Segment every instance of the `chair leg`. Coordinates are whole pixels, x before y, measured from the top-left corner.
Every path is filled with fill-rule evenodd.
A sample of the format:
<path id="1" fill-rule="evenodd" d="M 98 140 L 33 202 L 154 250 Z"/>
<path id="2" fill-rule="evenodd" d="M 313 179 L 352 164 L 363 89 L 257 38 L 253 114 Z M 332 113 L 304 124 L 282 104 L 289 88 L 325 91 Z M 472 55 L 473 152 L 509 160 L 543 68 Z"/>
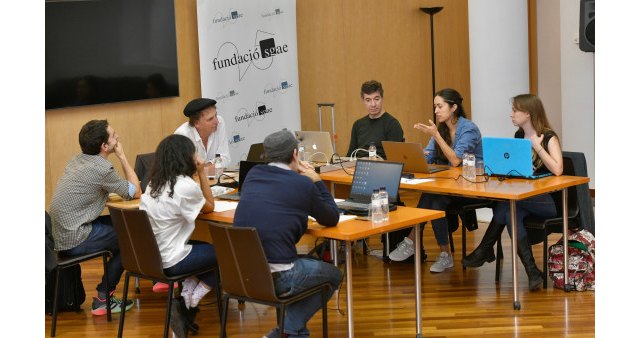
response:
<path id="1" fill-rule="evenodd" d="M 545 229 L 545 236 L 543 242 L 543 271 L 544 276 L 543 277 L 543 288 L 547 290 L 548 269 L 548 236 L 548 232 L 547 234 Z"/>
<path id="2" fill-rule="evenodd" d="M 123 328 L 125 319 L 126 307 L 128 291 L 130 276 L 131 275 L 127 272 L 125 276 L 125 282 L 124 286 L 123 297 L 121 306 L 121 310 L 119 323 L 118 334 L 118 338 L 121 338 L 123 333 Z"/>
<path id="3" fill-rule="evenodd" d="M 219 317 L 221 323 L 222 319 L 223 312 L 222 305 L 222 291 L 221 280 L 219 270 L 217 267 L 214 272 L 215 273 L 216 283 L 215 291 Z"/>
<path id="4" fill-rule="evenodd" d="M 108 322 L 112 321 L 111 300 L 110 287 L 108 277 L 108 271 L 107 256 L 109 256 L 105 253 L 102 255 L 103 259 L 103 268 L 105 279 L 105 284 L 106 296 L 107 318 Z"/>
<path id="5" fill-rule="evenodd" d="M 284 323 L 286 307 L 285 305 L 281 305 L 279 306 L 278 307 L 278 327 L 280 331 L 280 337 L 282 338 L 286 338 L 284 331 Z"/>
<path id="6" fill-rule="evenodd" d="M 495 282 L 499 282 L 500 278 L 501 266 L 501 262 L 503 258 L 503 253 L 501 241 L 501 236 L 499 236 L 497 242 L 497 246 L 496 251 L 497 249 L 496 260 L 496 261 Z"/>
<path id="7" fill-rule="evenodd" d="M 226 328 L 227 314 L 229 302 L 229 297 L 225 293 L 224 297 L 223 304 L 222 316 L 221 321 L 220 338 L 226 338 Z"/>
<path id="8" fill-rule="evenodd" d="M 167 303 L 165 321 L 164 335 L 163 336 L 164 338 L 168 338 L 169 328 L 170 324 L 171 310 L 173 298 L 173 291 L 174 287 L 173 282 L 169 282 L 169 288 L 167 296 Z"/>
<path id="9" fill-rule="evenodd" d="M 462 227 L 462 258 L 466 257 L 466 228 L 463 224 Z M 466 270 L 466 268 L 463 263 L 463 270 Z"/>
<path id="10" fill-rule="evenodd" d="M 323 334 L 323 338 L 327 338 L 328 336 L 327 312 L 327 301 L 328 303 L 327 296 L 325 290 L 321 290 L 322 300 L 323 307 L 322 308 L 322 318 Z"/>
<path id="11" fill-rule="evenodd" d="M 60 269 L 61 268 L 57 267 L 54 270 L 55 277 L 54 286 L 54 295 L 52 311 L 52 321 L 51 332 L 50 336 L 55 337 L 57 319 L 58 305 L 58 295 L 59 281 Z"/>
<path id="12" fill-rule="evenodd" d="M 139 277 L 134 277 L 135 292 L 136 294 L 140 294 L 141 293 L 140 288 L 140 282 Z"/>

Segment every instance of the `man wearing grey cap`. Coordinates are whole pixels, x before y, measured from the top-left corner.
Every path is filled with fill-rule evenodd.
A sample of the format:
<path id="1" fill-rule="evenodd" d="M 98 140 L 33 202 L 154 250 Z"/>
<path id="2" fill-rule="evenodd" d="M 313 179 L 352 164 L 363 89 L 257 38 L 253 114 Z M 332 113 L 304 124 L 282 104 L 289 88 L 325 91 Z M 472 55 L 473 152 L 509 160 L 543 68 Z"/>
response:
<path id="1" fill-rule="evenodd" d="M 231 161 L 228 140 L 227 140 L 225 123 L 222 117 L 218 115 L 215 100 L 206 98 L 199 98 L 191 101 L 185 106 L 183 113 L 190 119 L 175 130 L 174 134 L 184 135 L 189 138 L 194 142 L 196 149 L 199 158 L 208 165 L 212 165 L 216 154 L 220 154 L 224 167 L 228 167 Z"/>
<path id="2" fill-rule="evenodd" d="M 254 166 L 247 175 L 243 183 L 242 196 L 235 213 L 234 226 L 243 227 L 256 227 L 270 266 L 277 295 L 286 296 L 295 294 L 306 288 L 326 282 L 332 284 L 332 290 L 327 292 L 328 300 L 341 283 L 342 273 L 337 267 L 319 260 L 298 257 L 295 245 L 304 234 L 307 228 L 309 215 L 313 217 L 323 226 L 336 226 L 339 219 L 339 212 L 333 198 L 316 172 L 308 163 L 299 161 L 297 146 L 298 142 L 290 131 L 283 130 L 268 135 L 264 140 L 264 151 L 267 164 Z M 290 338 L 310 337 L 306 323 L 322 306 L 322 296 L 318 294 L 288 306 L 283 332 Z M 264 337 L 280 337 L 280 328 L 275 328 Z"/>

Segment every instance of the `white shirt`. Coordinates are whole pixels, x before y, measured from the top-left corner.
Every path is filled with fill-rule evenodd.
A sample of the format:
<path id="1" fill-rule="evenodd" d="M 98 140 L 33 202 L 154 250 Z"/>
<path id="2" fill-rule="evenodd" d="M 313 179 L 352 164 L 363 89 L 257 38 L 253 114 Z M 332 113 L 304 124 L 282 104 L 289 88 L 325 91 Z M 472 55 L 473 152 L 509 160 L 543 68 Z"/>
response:
<path id="1" fill-rule="evenodd" d="M 223 167 L 229 167 L 231 160 L 229 149 L 229 144 L 226 133 L 226 129 L 224 120 L 222 116 L 218 115 L 219 122 L 216 131 L 208 137 L 206 151 L 203 141 L 196 128 L 192 126 L 187 122 L 184 123 L 175 130 L 174 134 L 178 134 L 183 135 L 191 139 L 194 143 L 199 158 L 203 161 L 213 163 L 216 154 L 220 154 L 223 161 Z"/>
<path id="2" fill-rule="evenodd" d="M 150 194 L 151 188 L 147 188 L 140 201 L 140 209 L 147 212 L 159 248 L 163 263 L 163 268 L 169 268 L 183 260 L 190 253 L 192 246 L 186 244 L 195 228 L 195 220 L 205 203 L 205 199 L 199 185 L 191 177 L 179 176 L 176 181 L 172 198 L 168 194 L 169 188 L 168 184 L 164 187 L 160 196 L 153 199 Z"/>

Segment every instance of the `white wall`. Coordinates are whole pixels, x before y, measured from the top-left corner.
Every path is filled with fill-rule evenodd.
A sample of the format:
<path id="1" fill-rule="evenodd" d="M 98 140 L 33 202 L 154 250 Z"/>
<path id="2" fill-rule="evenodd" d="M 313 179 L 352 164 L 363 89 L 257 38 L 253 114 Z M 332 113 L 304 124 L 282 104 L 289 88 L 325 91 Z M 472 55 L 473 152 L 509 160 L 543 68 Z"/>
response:
<path id="1" fill-rule="evenodd" d="M 544 103 L 552 125 L 560 135 L 563 150 L 583 152 L 587 160 L 588 170 L 590 178 L 590 188 L 595 189 L 595 121 L 594 90 L 594 54 L 581 51 L 578 46 L 577 39 L 579 28 L 580 0 L 537 0 L 538 49 L 538 80 L 539 94 Z"/>
<path id="2" fill-rule="evenodd" d="M 511 109 L 510 98 L 516 95 L 529 92 L 528 47 L 528 27 L 527 0 L 474 0 L 468 2 L 469 10 L 470 69 L 471 95 L 473 120 L 479 127 L 484 136 L 512 137 L 515 131 L 509 116 Z"/>
<path id="3" fill-rule="evenodd" d="M 579 0 L 537 0 L 538 56 L 538 93 L 544 104 L 551 123 L 560 136 L 563 150 L 584 152 L 587 160 L 591 188 L 595 190 L 595 126 L 594 89 L 594 53 L 581 52 L 575 40 L 579 29 Z M 518 94 L 529 92 L 528 61 L 528 27 L 527 0 L 474 0 L 469 2 L 470 67 L 472 104 L 471 109 L 475 121 L 484 136 L 511 137 L 515 130 L 509 118 L 511 106 L 509 99 Z"/>
<path id="4" fill-rule="evenodd" d="M 590 181 L 590 188 L 595 189 L 595 135 L 594 72 L 594 54 L 581 51 L 574 39 L 578 37 L 580 0 L 562 0 L 560 6 L 560 45 L 561 77 L 562 107 L 562 145 L 564 150 L 583 152 L 586 156 Z"/>

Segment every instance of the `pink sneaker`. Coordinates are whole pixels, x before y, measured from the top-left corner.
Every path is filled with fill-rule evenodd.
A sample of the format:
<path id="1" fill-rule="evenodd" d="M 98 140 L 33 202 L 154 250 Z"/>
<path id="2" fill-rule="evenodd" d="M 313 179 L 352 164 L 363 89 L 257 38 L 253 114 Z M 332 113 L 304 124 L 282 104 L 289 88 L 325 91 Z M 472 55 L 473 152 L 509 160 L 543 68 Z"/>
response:
<path id="1" fill-rule="evenodd" d="M 156 282 L 153 286 L 153 292 L 158 293 L 163 293 L 168 292 L 169 288 L 169 285 L 165 283 L 160 282 Z M 178 286 L 178 284 L 176 283 L 174 283 L 174 288 L 175 290 Z"/>

